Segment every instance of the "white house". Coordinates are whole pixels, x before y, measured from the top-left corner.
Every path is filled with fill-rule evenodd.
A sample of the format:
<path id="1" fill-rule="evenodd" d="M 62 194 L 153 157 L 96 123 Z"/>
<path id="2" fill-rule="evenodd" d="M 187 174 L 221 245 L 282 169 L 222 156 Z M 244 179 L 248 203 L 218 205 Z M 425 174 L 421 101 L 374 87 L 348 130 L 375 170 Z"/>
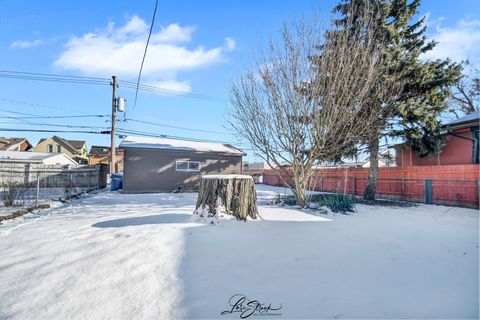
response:
<path id="1" fill-rule="evenodd" d="M 0 151 L 0 163 L 31 163 L 47 165 L 59 165 L 71 167 L 77 167 L 78 163 L 66 155 L 61 153 L 46 153 L 36 152 L 4 151 Z"/>

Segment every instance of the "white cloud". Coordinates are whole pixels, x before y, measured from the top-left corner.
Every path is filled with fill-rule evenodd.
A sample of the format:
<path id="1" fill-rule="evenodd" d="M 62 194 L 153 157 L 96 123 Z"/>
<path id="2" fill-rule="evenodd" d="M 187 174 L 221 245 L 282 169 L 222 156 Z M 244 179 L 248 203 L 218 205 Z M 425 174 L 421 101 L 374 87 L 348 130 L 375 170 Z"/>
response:
<path id="1" fill-rule="evenodd" d="M 61 69 L 78 70 L 85 74 L 105 76 L 115 74 L 126 79 L 136 79 L 144 51 L 149 28 L 145 21 L 137 16 L 132 16 L 125 25 L 117 28 L 113 22 L 104 29 L 79 36 L 71 37 L 64 46 L 64 50 L 54 62 L 54 66 Z M 175 80 L 176 76 L 179 71 L 191 70 L 226 61 L 226 52 L 233 50 L 236 42 L 231 38 L 226 38 L 223 45 L 208 49 L 200 45 L 193 48 L 184 45 L 192 40 L 192 36 L 195 30 L 195 26 L 182 26 L 178 24 L 171 24 L 152 34 L 142 74 L 145 80 L 142 82 L 153 82 L 174 88 L 190 89 L 189 83 Z"/>
<path id="2" fill-rule="evenodd" d="M 31 41 L 24 40 L 20 40 L 14 41 L 11 45 L 12 48 L 26 48 L 33 47 L 39 45 L 43 43 L 43 41 L 39 39 Z"/>
<path id="3" fill-rule="evenodd" d="M 165 81 L 160 81 L 148 82 L 145 84 L 149 85 L 163 88 L 164 89 L 178 91 L 186 92 L 190 92 L 191 91 L 191 87 L 189 82 L 187 81 L 163 80 Z"/>
<path id="4" fill-rule="evenodd" d="M 141 35 L 148 31 L 149 28 L 145 21 L 135 15 L 122 27 L 117 30 L 117 35 L 121 36 L 136 35 Z M 114 29 L 114 24 L 110 23 L 107 28 L 111 33 Z"/>
<path id="5" fill-rule="evenodd" d="M 192 35 L 196 28 L 195 26 L 188 26 L 182 27 L 177 24 L 171 24 L 166 27 L 162 27 L 162 28 L 159 32 L 152 36 L 153 41 L 161 43 L 178 43 L 191 41 Z"/>
<path id="6" fill-rule="evenodd" d="M 480 53 L 480 20 L 465 19 L 460 21 L 452 28 L 442 27 L 441 22 L 443 19 L 437 20 L 434 22 L 428 22 L 429 26 L 435 26 L 436 31 L 431 38 L 435 39 L 438 43 L 435 48 L 424 55 L 426 58 L 433 59 L 443 59 L 448 58 L 458 62 L 468 58 L 472 60 L 478 60 Z"/>
<path id="7" fill-rule="evenodd" d="M 236 43 L 234 39 L 229 37 L 228 37 L 226 38 L 225 39 L 225 46 L 227 50 L 234 50 L 236 46 Z"/>

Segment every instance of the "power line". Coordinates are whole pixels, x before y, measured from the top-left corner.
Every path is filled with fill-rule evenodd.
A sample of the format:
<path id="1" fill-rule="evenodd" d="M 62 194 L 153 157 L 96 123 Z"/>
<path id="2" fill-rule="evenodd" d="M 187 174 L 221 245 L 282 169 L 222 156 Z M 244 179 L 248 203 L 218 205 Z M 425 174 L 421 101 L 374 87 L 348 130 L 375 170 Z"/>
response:
<path id="1" fill-rule="evenodd" d="M 170 89 L 149 85 L 143 84 L 138 85 L 138 90 L 167 95 L 178 96 L 197 99 L 204 100 L 223 100 L 222 98 L 201 94 L 189 92 Z M 136 89 L 137 87 L 135 83 L 129 81 L 119 80 L 119 84 L 123 87 L 132 89 Z"/>
<path id="2" fill-rule="evenodd" d="M 106 127 L 96 126 L 87 126 L 79 125 L 61 124 L 41 123 L 28 121 L 20 119 L 13 118 L 12 120 L 17 120 L 17 122 L 12 122 L 0 121 L 0 123 L 9 124 L 19 124 L 31 126 L 48 126 L 57 127 L 76 128 L 80 128 L 99 129 L 103 129 Z"/>
<path id="3" fill-rule="evenodd" d="M 85 77 L 69 75 L 62 75 L 38 73 L 14 71 L 0 70 L 0 78 L 25 80 L 51 82 L 54 82 L 76 84 L 99 85 L 110 85 L 110 80 L 105 78 Z M 208 100 L 223 100 L 223 98 L 214 97 L 206 95 L 178 90 L 174 90 L 160 87 L 127 81 L 119 80 L 118 83 L 127 88 L 136 90 L 136 98 L 139 90 L 166 95 L 178 96 L 197 99 Z M 134 105 L 135 108 L 136 103 Z"/>
<path id="4" fill-rule="evenodd" d="M 4 122 L 0 122 L 0 123 L 13 124 L 20 124 L 32 126 L 51 126 L 56 127 L 79 128 L 105 128 L 98 126 L 89 126 L 65 124 L 61 124 L 43 123 L 30 120 L 31 119 L 45 118 L 54 119 L 82 118 L 87 117 L 105 117 L 105 115 L 95 115 L 73 116 L 43 116 L 25 113 L 8 111 L 8 110 L 3 111 L 1 108 L 0 111 L 5 112 L 16 114 L 23 114 L 20 116 L 0 116 L 0 119 L 11 119 L 17 122 L 10 122 L 12 121 Z M 27 116 L 22 116 L 25 114 Z"/>
<path id="5" fill-rule="evenodd" d="M 24 132 L 32 132 L 53 133 L 79 133 L 98 134 L 110 134 L 110 131 L 92 131 L 72 130 L 50 130 L 34 129 L 30 129 L 4 128 L 0 128 L 0 131 L 11 132 L 11 131 Z"/>
<path id="6" fill-rule="evenodd" d="M 198 142 L 209 142 L 225 144 L 232 144 L 229 142 L 216 140 L 202 139 L 192 138 L 188 137 L 174 136 L 149 132 L 141 131 L 126 129 L 117 129 L 118 133 L 123 133 L 127 135 L 129 134 L 142 136 L 151 137 L 164 138 L 175 139 L 191 141 Z"/>
<path id="7" fill-rule="evenodd" d="M 21 116 L 17 117 L 9 116 L 0 116 L 0 118 L 7 119 L 32 119 L 30 118 L 37 119 L 41 118 L 48 119 L 55 119 L 76 118 L 88 118 L 95 117 L 97 118 L 108 117 L 108 115 L 78 115 L 70 116 L 66 115 L 58 116 L 44 116 L 31 115 L 27 116 Z M 1 109 L 0 110 L 0 111 L 7 112 L 11 112 L 9 111 L 5 111 Z"/>
<path id="8" fill-rule="evenodd" d="M 4 98 L 0 98 L 1 101 L 9 102 L 10 103 L 21 104 L 31 106 L 55 110 L 60 110 L 75 113 L 83 114 L 87 114 L 87 113 L 63 107 L 48 105 L 33 103 L 17 100 Z"/>
<path id="9" fill-rule="evenodd" d="M 216 143 L 234 145 L 234 143 L 230 142 L 214 140 L 203 139 L 191 138 L 189 137 L 175 136 L 146 132 L 140 131 L 121 129 L 117 129 L 118 135 L 126 135 L 130 134 L 140 136 L 159 138 L 175 139 L 196 142 Z M 251 149 L 242 147 L 242 150 L 249 150 L 254 151 Z"/>
<path id="10" fill-rule="evenodd" d="M 30 113 L 18 112 L 4 109 L 0 109 L 0 111 L 21 115 L 22 116 L 8 117 L 0 117 L 0 118 L 11 119 L 22 119 L 37 118 L 41 119 L 43 118 L 47 119 L 49 118 L 53 119 L 72 118 L 97 117 L 100 118 L 105 117 L 109 117 L 109 115 L 88 115 L 90 114 L 82 115 L 74 115 L 44 116 Z M 227 134 L 224 132 L 209 130 L 196 129 L 170 125 L 154 122 L 147 121 L 136 119 L 126 118 L 125 121 L 130 121 L 134 122 L 147 124 L 161 127 L 177 129 L 195 132 L 199 132 L 217 134 Z M 0 98 L 0 100 L 10 102 L 22 104 L 56 109 L 61 110 L 69 110 L 64 108 L 45 105 L 36 104 L 22 101 L 14 100 L 10 99 Z M 116 121 L 124 121 L 120 119 Z"/>
<path id="11" fill-rule="evenodd" d="M 18 112 L 2 109 L 0 109 L 1 112 L 5 112 L 9 113 L 22 115 L 35 116 L 40 116 L 38 115 L 37 115 L 29 113 Z"/>
<path id="12" fill-rule="evenodd" d="M 5 74 L 0 71 L 0 78 L 14 79 L 39 81 L 50 82 L 71 83 L 76 84 L 99 85 L 109 85 L 108 81 L 98 80 L 88 80 L 69 78 L 54 77 L 38 76 L 19 75 L 13 74 Z"/>
<path id="13" fill-rule="evenodd" d="M 153 28 L 157 10 L 158 4 L 158 0 L 155 1 L 155 6 L 152 19 L 148 37 L 147 40 L 143 56 L 141 64 L 137 81 L 136 89 L 135 98 L 133 109 L 134 111 L 137 102 L 138 90 L 139 85 L 142 72 L 145 59 Z"/>
<path id="14" fill-rule="evenodd" d="M 169 125 L 153 122 L 146 121 L 128 118 L 125 118 L 125 121 L 129 121 L 134 122 L 146 124 L 163 127 L 177 129 L 190 131 L 217 134 L 227 134 L 224 132 L 214 131 L 198 129 L 189 128 L 177 126 Z M 120 121 L 124 121 L 122 120 L 117 120 Z"/>
<path id="15" fill-rule="evenodd" d="M 0 70 L 0 73 L 9 73 L 26 75 L 43 76 L 49 77 L 68 78 L 79 79 L 100 80 L 104 80 L 108 81 L 110 80 L 106 78 L 94 77 L 89 77 L 70 75 L 64 75 L 45 73 L 41 73 L 27 72 L 8 70 Z"/>

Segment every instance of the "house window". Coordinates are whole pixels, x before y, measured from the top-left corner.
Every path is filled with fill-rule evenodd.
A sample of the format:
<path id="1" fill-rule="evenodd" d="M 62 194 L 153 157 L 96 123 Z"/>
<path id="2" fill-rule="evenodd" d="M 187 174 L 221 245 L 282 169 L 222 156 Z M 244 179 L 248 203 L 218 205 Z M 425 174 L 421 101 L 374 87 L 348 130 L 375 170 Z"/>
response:
<path id="1" fill-rule="evenodd" d="M 53 151 L 53 145 L 52 144 L 48 144 L 47 147 L 47 151 L 50 153 L 54 152 Z"/>
<path id="2" fill-rule="evenodd" d="M 188 164 L 189 165 L 188 170 L 191 171 L 200 171 L 200 162 L 193 161 L 189 161 Z"/>
<path id="3" fill-rule="evenodd" d="M 56 151 L 57 153 L 61 153 L 61 147 L 58 143 L 56 146 Z"/>
<path id="4" fill-rule="evenodd" d="M 200 171 L 200 162 L 196 161 L 176 161 L 176 171 L 184 171 L 189 172 L 191 171 L 196 172 Z"/>

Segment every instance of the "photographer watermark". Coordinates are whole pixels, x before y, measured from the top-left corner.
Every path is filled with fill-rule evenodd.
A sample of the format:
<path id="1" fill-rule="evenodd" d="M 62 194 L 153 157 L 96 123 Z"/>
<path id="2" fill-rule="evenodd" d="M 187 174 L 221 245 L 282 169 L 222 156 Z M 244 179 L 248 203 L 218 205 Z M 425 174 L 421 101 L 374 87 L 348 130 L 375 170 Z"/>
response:
<path id="1" fill-rule="evenodd" d="M 241 320 L 252 316 L 279 316 L 282 314 L 278 311 L 282 309 L 282 304 L 276 305 L 272 305 L 272 303 L 262 303 L 257 300 L 251 300 L 246 296 L 242 294 L 236 294 L 229 298 L 229 308 L 226 310 L 221 312 L 221 315 L 234 314 L 238 313 Z"/>

